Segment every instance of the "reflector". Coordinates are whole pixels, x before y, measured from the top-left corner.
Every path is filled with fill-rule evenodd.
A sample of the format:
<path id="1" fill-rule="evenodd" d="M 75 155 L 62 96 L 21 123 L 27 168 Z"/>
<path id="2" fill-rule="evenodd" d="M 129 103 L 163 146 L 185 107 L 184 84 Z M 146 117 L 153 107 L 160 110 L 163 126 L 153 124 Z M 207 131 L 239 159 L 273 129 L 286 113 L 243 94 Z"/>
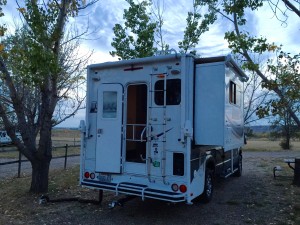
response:
<path id="1" fill-rule="evenodd" d="M 174 183 L 174 185 L 173 183 L 171 187 L 174 192 L 177 192 L 178 190 L 178 185 Z"/>
<path id="2" fill-rule="evenodd" d="M 158 73 L 157 78 L 165 78 L 165 75 L 163 74 L 159 74 Z"/>

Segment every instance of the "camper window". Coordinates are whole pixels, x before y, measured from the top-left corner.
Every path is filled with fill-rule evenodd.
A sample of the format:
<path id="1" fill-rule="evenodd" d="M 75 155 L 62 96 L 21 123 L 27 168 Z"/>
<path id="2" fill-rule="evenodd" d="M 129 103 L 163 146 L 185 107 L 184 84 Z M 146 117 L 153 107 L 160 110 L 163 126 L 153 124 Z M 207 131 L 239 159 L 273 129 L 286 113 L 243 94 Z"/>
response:
<path id="1" fill-rule="evenodd" d="M 182 153 L 173 153 L 173 175 L 182 176 L 184 175 L 184 154 Z"/>
<path id="2" fill-rule="evenodd" d="M 233 104 L 236 104 L 236 84 L 232 81 L 230 81 L 229 94 L 229 102 Z"/>
<path id="3" fill-rule="evenodd" d="M 230 81 L 229 94 L 229 102 L 236 105 L 240 105 L 241 103 L 241 88 L 232 81 Z"/>
<path id="4" fill-rule="evenodd" d="M 103 112 L 102 117 L 105 118 L 116 118 L 117 116 L 117 92 L 109 91 L 104 91 L 103 94 Z"/>
<path id="5" fill-rule="evenodd" d="M 166 91 L 166 105 L 179 105 L 181 101 L 181 80 L 179 79 L 168 79 L 166 85 L 166 90 L 164 90 L 164 80 L 160 80 L 155 83 L 155 104 L 158 105 L 164 105 L 164 94 Z"/>

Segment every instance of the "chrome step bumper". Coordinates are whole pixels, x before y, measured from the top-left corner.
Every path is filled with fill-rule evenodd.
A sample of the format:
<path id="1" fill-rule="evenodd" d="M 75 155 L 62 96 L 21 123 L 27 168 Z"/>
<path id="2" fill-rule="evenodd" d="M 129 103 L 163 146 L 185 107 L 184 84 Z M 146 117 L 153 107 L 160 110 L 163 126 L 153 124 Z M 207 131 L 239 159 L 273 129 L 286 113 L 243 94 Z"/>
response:
<path id="1" fill-rule="evenodd" d="M 119 183 L 111 183 L 98 181 L 88 180 L 83 180 L 81 183 L 82 186 L 87 187 L 91 187 L 103 190 L 111 191 L 116 193 L 117 196 L 120 193 L 130 195 L 140 196 L 143 201 L 145 198 L 149 198 L 156 199 L 175 203 L 178 202 L 182 202 L 186 201 L 186 199 L 185 194 L 172 192 L 150 188 L 146 185 L 125 182 Z"/>

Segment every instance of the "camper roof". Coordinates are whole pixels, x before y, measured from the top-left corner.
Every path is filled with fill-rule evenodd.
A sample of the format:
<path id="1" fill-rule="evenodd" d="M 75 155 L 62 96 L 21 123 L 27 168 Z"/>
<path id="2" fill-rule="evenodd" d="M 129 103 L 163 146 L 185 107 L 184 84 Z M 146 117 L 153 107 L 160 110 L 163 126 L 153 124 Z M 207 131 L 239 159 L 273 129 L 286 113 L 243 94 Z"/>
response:
<path id="1" fill-rule="evenodd" d="M 243 71 L 236 63 L 233 59 L 231 55 L 226 55 L 228 56 L 209 57 L 205 58 L 196 58 L 195 61 L 196 64 L 215 63 L 213 62 L 225 62 L 225 64 L 229 67 L 230 67 L 241 76 L 242 80 L 242 81 L 246 82 L 249 78 L 248 77 Z"/>
<path id="2" fill-rule="evenodd" d="M 126 60 L 107 62 L 89 65 L 88 68 L 94 70 L 116 67 L 128 66 L 129 65 L 133 67 L 137 65 L 150 63 L 154 61 L 167 61 L 171 59 L 176 59 L 180 58 L 181 54 L 170 54 L 168 55 L 164 55 L 154 56 L 142 58 Z M 191 54 L 187 54 L 187 56 L 194 57 L 195 59 L 195 63 L 198 64 L 210 63 L 219 62 L 225 62 L 226 65 L 230 67 L 240 75 L 242 79 L 242 81 L 247 81 L 248 77 L 241 69 L 236 63 L 231 56 L 232 55 L 213 57 L 201 58 L 197 58 L 193 55 Z"/>

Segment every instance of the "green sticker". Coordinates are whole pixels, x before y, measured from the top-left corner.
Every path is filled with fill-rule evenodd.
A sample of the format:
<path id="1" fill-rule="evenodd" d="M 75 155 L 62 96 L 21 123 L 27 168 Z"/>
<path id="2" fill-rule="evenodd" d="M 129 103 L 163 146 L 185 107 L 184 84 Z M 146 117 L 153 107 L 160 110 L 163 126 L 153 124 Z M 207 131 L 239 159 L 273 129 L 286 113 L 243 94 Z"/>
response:
<path id="1" fill-rule="evenodd" d="M 160 162 L 158 161 L 154 161 L 153 164 L 154 167 L 160 167 Z"/>

